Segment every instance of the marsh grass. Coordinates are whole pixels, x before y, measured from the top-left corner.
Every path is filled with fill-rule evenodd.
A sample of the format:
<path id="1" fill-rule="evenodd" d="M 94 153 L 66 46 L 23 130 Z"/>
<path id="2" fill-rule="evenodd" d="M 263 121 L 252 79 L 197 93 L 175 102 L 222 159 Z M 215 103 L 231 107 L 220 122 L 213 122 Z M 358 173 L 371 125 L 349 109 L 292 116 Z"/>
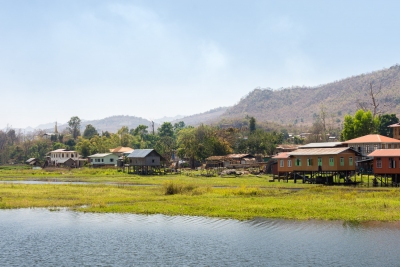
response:
<path id="1" fill-rule="evenodd" d="M 244 185 L 237 187 L 212 187 L 208 185 L 192 183 L 185 183 L 168 180 L 161 186 L 129 186 L 98 184 L 80 185 L 67 184 L 61 185 L 48 184 L 40 185 L 8 184 L 0 184 L 0 209 L 44 207 L 55 211 L 61 207 L 86 212 L 100 212 L 154 214 L 204 216 L 241 219 L 249 219 L 257 217 L 294 219 L 303 219 L 342 220 L 350 222 L 377 221 L 400 221 L 400 191 L 396 189 L 388 189 L 376 191 L 341 187 L 311 187 L 300 190 L 293 190 L 289 188 L 266 188 Z M 167 193 L 168 190 L 172 190 L 173 194 Z"/>

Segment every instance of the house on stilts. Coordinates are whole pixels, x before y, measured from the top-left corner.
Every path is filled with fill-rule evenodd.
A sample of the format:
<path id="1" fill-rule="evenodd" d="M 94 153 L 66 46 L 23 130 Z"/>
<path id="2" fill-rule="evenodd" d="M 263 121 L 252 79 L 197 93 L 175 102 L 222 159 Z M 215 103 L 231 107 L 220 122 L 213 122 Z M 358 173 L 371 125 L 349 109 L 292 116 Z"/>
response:
<path id="1" fill-rule="evenodd" d="M 129 164 L 125 164 L 123 168 L 124 172 L 139 174 L 155 174 L 162 173 L 163 166 L 165 165 L 165 160 L 156 150 L 152 149 L 136 149 L 131 153 L 127 156 Z"/>

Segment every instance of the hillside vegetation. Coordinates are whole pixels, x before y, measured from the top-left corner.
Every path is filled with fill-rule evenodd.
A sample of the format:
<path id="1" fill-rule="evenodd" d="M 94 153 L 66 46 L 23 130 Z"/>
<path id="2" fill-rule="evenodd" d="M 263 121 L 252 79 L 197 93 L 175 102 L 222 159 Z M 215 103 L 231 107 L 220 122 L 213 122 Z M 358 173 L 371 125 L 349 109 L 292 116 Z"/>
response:
<path id="1" fill-rule="evenodd" d="M 315 87 L 298 87 L 275 90 L 269 89 L 256 89 L 240 100 L 240 102 L 227 110 L 219 119 L 243 118 L 245 116 L 253 116 L 259 121 L 269 121 L 284 124 L 298 124 L 309 125 L 313 122 L 314 118 L 320 111 L 322 105 L 324 106 L 330 118 L 339 124 L 342 121 L 345 114 L 354 114 L 356 110 L 361 106 L 357 103 L 362 103 L 370 109 L 371 98 L 369 94 L 371 82 L 374 93 L 378 92 L 381 87 L 381 92 L 377 95 L 377 99 L 380 104 L 379 109 L 384 112 L 400 114 L 400 66 L 396 65 L 389 68 L 374 72 L 355 76 L 331 83 Z"/>

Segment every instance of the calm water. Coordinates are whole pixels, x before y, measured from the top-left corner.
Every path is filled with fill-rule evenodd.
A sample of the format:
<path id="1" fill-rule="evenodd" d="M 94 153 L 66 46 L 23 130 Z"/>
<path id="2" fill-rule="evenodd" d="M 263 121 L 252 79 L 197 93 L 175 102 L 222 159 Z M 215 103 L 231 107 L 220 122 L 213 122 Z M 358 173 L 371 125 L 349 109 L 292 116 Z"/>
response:
<path id="1" fill-rule="evenodd" d="M 0 210 L 0 266 L 400 266 L 400 230 L 391 226 L 379 227 L 345 225 L 339 222 L 330 222 L 271 220 L 257 220 L 242 222 L 231 220 L 210 219 L 199 217 L 172 217 L 160 215 L 147 216 L 139 215 L 100 214 L 77 213 L 65 210 L 51 211 L 44 209 Z"/>

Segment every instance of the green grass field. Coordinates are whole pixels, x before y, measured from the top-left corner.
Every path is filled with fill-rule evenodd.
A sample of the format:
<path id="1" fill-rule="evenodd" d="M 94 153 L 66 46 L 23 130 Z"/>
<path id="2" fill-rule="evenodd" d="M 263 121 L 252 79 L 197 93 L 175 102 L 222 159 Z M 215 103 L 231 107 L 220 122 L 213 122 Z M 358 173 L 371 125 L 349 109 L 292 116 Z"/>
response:
<path id="1" fill-rule="evenodd" d="M 314 185 L 289 182 L 270 182 L 270 176 L 256 176 L 252 175 L 236 177 L 203 177 L 195 172 L 188 175 L 181 174 L 153 176 L 130 175 L 110 169 L 38 170 L 29 170 L 21 168 L 8 169 L 0 168 L 0 181 L 13 180 L 64 181 L 72 182 L 83 181 L 91 184 L 44 184 L 34 185 L 1 183 L 0 188 L 0 209 L 43 207 L 50 208 L 65 207 L 84 212 L 101 212 L 150 214 L 185 215 L 230 218 L 242 220 L 258 217 L 269 218 L 339 220 L 358 222 L 369 221 L 400 221 L 400 190 L 396 188 L 374 188 Z"/>

